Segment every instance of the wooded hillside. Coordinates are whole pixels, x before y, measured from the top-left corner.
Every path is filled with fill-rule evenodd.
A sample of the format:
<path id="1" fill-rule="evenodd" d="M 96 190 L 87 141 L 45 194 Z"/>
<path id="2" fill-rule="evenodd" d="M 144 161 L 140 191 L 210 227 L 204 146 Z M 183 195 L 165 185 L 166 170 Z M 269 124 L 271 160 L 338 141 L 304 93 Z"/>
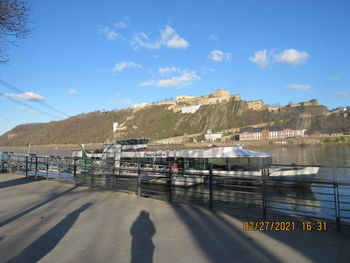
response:
<path id="1" fill-rule="evenodd" d="M 329 115 L 328 109 L 322 105 L 291 107 L 286 107 L 275 113 L 267 109 L 258 111 L 248 109 L 245 102 L 232 99 L 230 101 L 201 106 L 195 113 L 181 113 L 181 111 L 174 112 L 165 105 L 152 105 L 138 110 L 128 109 L 103 113 L 99 111 L 75 116 L 64 120 L 47 123 L 31 124 L 23 124 L 0 136 L 0 146 L 26 146 L 30 141 L 33 145 L 56 144 L 71 144 L 80 143 L 103 142 L 116 138 L 148 137 L 152 139 L 159 139 L 194 133 L 204 133 L 209 128 L 219 131 L 234 128 L 239 128 L 262 123 L 271 123 L 277 126 L 292 128 L 305 128 L 310 133 L 317 132 L 345 132 L 350 131 L 350 119 L 339 113 Z M 119 122 L 119 130 L 112 135 L 112 122 Z"/>

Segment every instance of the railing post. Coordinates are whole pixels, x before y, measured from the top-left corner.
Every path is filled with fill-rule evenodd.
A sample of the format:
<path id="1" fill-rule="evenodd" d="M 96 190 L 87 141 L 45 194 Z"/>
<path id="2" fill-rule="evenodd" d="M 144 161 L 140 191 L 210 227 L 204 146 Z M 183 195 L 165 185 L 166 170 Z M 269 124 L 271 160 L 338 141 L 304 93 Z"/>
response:
<path id="1" fill-rule="evenodd" d="M 20 158 L 18 155 L 17 160 L 17 173 L 21 172 L 20 171 Z"/>
<path id="2" fill-rule="evenodd" d="M 172 194 L 173 178 L 173 169 L 172 164 L 173 163 L 169 162 L 169 173 L 168 177 L 169 175 L 168 183 L 169 197 L 169 201 L 172 202 L 173 194 Z"/>
<path id="3" fill-rule="evenodd" d="M 12 160 L 13 159 L 9 160 L 9 172 L 12 173 Z"/>
<path id="4" fill-rule="evenodd" d="M 29 169 L 30 173 L 33 169 L 33 157 L 34 156 L 30 155 Z"/>
<path id="5" fill-rule="evenodd" d="M 213 185 L 212 179 L 213 175 L 213 165 L 211 164 L 209 164 L 209 207 L 211 211 L 213 208 L 213 191 L 212 187 Z"/>
<path id="6" fill-rule="evenodd" d="M 266 168 L 263 168 L 261 172 L 263 173 L 261 174 L 262 180 L 262 216 L 265 220 L 267 216 L 267 204 L 266 187 L 266 172 L 267 172 Z"/>
<path id="7" fill-rule="evenodd" d="M 138 173 L 137 178 L 137 195 L 140 196 L 141 196 L 141 169 L 139 161 L 137 164 Z"/>
<path id="8" fill-rule="evenodd" d="M 37 179 L 38 167 L 38 158 L 39 157 L 35 156 L 35 179 Z"/>
<path id="9" fill-rule="evenodd" d="M 116 179 L 115 177 L 116 173 L 115 164 L 115 158 L 113 158 L 112 165 L 112 190 L 115 190 L 115 183 Z"/>
<path id="10" fill-rule="evenodd" d="M 339 196 L 338 185 L 337 170 L 335 166 L 333 166 L 332 169 L 333 181 L 334 199 L 335 212 L 336 224 L 336 229 L 339 231 L 341 231 L 341 226 L 340 213 Z"/>
<path id="11" fill-rule="evenodd" d="M 114 176 L 116 174 L 115 163 L 115 159 L 113 159 L 112 166 L 112 175 Z"/>
<path id="12" fill-rule="evenodd" d="M 50 179 L 49 178 L 48 176 L 49 172 L 49 159 L 50 158 L 46 157 L 46 180 Z"/>
<path id="13" fill-rule="evenodd" d="M 75 157 L 73 160 L 73 173 L 74 179 L 76 177 L 77 169 L 77 160 Z"/>
<path id="14" fill-rule="evenodd" d="M 56 158 L 58 159 L 57 162 L 58 160 L 57 166 L 57 170 L 58 174 L 57 179 L 60 180 L 60 169 L 61 161 L 60 157 Z"/>
<path id="15" fill-rule="evenodd" d="M 115 166 L 116 168 L 116 172 L 114 178 L 115 176 L 115 185 L 114 187 L 116 188 L 114 188 L 116 192 L 118 189 L 118 176 L 122 175 L 121 174 L 121 164 L 120 159 L 118 164 L 120 165 Z"/>
<path id="16" fill-rule="evenodd" d="M 4 170 L 3 167 L 3 161 L 4 160 L 0 159 L 0 171 L 2 172 Z"/>
<path id="17" fill-rule="evenodd" d="M 94 182 L 94 176 L 92 172 L 90 170 L 90 184 L 91 188 L 93 188 Z"/>
<path id="18" fill-rule="evenodd" d="M 25 169 L 25 173 L 27 179 L 28 177 L 28 156 L 26 156 L 26 160 Z"/>

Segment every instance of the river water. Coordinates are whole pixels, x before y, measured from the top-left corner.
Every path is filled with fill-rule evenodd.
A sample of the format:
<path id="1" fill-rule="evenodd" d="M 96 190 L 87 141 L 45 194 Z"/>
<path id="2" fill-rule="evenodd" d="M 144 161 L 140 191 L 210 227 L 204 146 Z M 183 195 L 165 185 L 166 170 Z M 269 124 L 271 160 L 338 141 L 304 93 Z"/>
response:
<path id="1" fill-rule="evenodd" d="M 346 145 L 309 145 L 304 147 L 298 146 L 291 147 L 287 146 L 258 147 L 252 148 L 252 150 L 270 153 L 273 155 L 273 159 L 274 163 L 281 164 L 289 164 L 293 163 L 310 165 L 308 164 L 325 165 L 346 165 L 350 166 L 350 144 Z"/>
<path id="2" fill-rule="evenodd" d="M 72 155 L 72 151 L 70 150 L 32 150 L 31 148 L 30 153 L 33 154 L 38 154 L 43 155 L 56 156 L 71 157 Z M 11 149 L 13 150 L 8 150 L 12 152 L 23 153 L 28 153 L 28 151 L 26 150 L 15 150 Z M 0 150 L 0 153 L 3 152 L 7 151 L 5 150 Z"/>
<path id="3" fill-rule="evenodd" d="M 250 150 L 264 152 L 272 154 L 274 163 L 279 164 L 289 164 L 293 163 L 311 165 L 309 164 L 324 165 L 350 165 L 350 144 L 345 145 L 309 145 L 304 147 L 298 146 L 280 146 L 252 147 L 246 148 Z M 66 156 L 68 157 L 72 156 L 72 151 L 68 150 L 31 150 L 30 153 L 48 155 Z M 28 153 L 24 150 L 16 150 L 16 152 Z"/>

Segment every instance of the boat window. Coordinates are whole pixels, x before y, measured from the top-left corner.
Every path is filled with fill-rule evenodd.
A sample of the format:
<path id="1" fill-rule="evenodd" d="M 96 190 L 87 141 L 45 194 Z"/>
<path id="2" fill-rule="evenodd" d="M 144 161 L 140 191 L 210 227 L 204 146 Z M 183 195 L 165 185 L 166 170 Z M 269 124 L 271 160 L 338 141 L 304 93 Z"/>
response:
<path id="1" fill-rule="evenodd" d="M 211 164 L 214 170 L 228 170 L 228 167 L 227 158 L 208 158 L 208 163 Z"/>
<path id="2" fill-rule="evenodd" d="M 144 138 L 140 138 L 142 139 L 132 139 L 122 140 L 118 140 L 114 143 L 116 144 L 123 145 L 133 145 L 146 144 L 148 143 L 148 139 Z"/>
<path id="3" fill-rule="evenodd" d="M 249 158 L 249 162 L 250 162 L 249 166 L 252 167 L 260 167 L 262 164 L 262 158 Z"/>
<path id="4" fill-rule="evenodd" d="M 227 162 L 226 163 L 226 158 L 209 158 L 208 161 L 208 163 L 213 164 L 226 164 Z"/>
<path id="5" fill-rule="evenodd" d="M 228 163 L 230 166 L 230 170 L 240 169 L 244 169 L 245 168 L 250 167 L 250 163 L 249 158 L 230 158 L 228 159 Z"/>
<path id="6" fill-rule="evenodd" d="M 140 139 L 139 142 L 139 144 L 147 144 L 148 143 L 148 139 Z"/>

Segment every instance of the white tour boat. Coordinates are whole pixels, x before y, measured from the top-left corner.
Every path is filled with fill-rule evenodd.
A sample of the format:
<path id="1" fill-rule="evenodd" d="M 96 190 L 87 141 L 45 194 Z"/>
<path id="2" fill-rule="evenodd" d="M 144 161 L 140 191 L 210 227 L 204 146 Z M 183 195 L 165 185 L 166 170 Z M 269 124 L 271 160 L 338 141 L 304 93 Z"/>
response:
<path id="1" fill-rule="evenodd" d="M 214 182 L 218 182 L 222 179 L 227 178 L 233 178 L 252 179 L 261 178 L 262 174 L 262 170 L 268 171 L 267 175 L 271 182 L 283 181 L 283 183 L 294 184 L 298 184 L 302 182 L 311 182 L 318 173 L 319 167 L 273 167 L 271 154 L 246 150 L 241 146 L 214 147 L 195 149 L 171 150 L 149 150 L 147 147 L 148 139 L 140 138 L 141 139 L 118 140 L 113 143 L 104 145 L 104 149 L 99 152 L 89 152 L 84 150 L 73 152 L 73 157 L 77 157 L 88 158 L 96 162 L 100 162 L 113 161 L 115 168 L 125 168 L 136 173 L 138 165 L 141 165 L 142 175 L 142 181 L 152 183 L 166 183 L 168 180 L 163 173 L 157 173 L 157 171 L 169 171 L 169 163 L 173 168 L 173 184 L 181 186 L 189 186 L 202 183 L 206 181 L 211 167 L 214 178 Z"/>

